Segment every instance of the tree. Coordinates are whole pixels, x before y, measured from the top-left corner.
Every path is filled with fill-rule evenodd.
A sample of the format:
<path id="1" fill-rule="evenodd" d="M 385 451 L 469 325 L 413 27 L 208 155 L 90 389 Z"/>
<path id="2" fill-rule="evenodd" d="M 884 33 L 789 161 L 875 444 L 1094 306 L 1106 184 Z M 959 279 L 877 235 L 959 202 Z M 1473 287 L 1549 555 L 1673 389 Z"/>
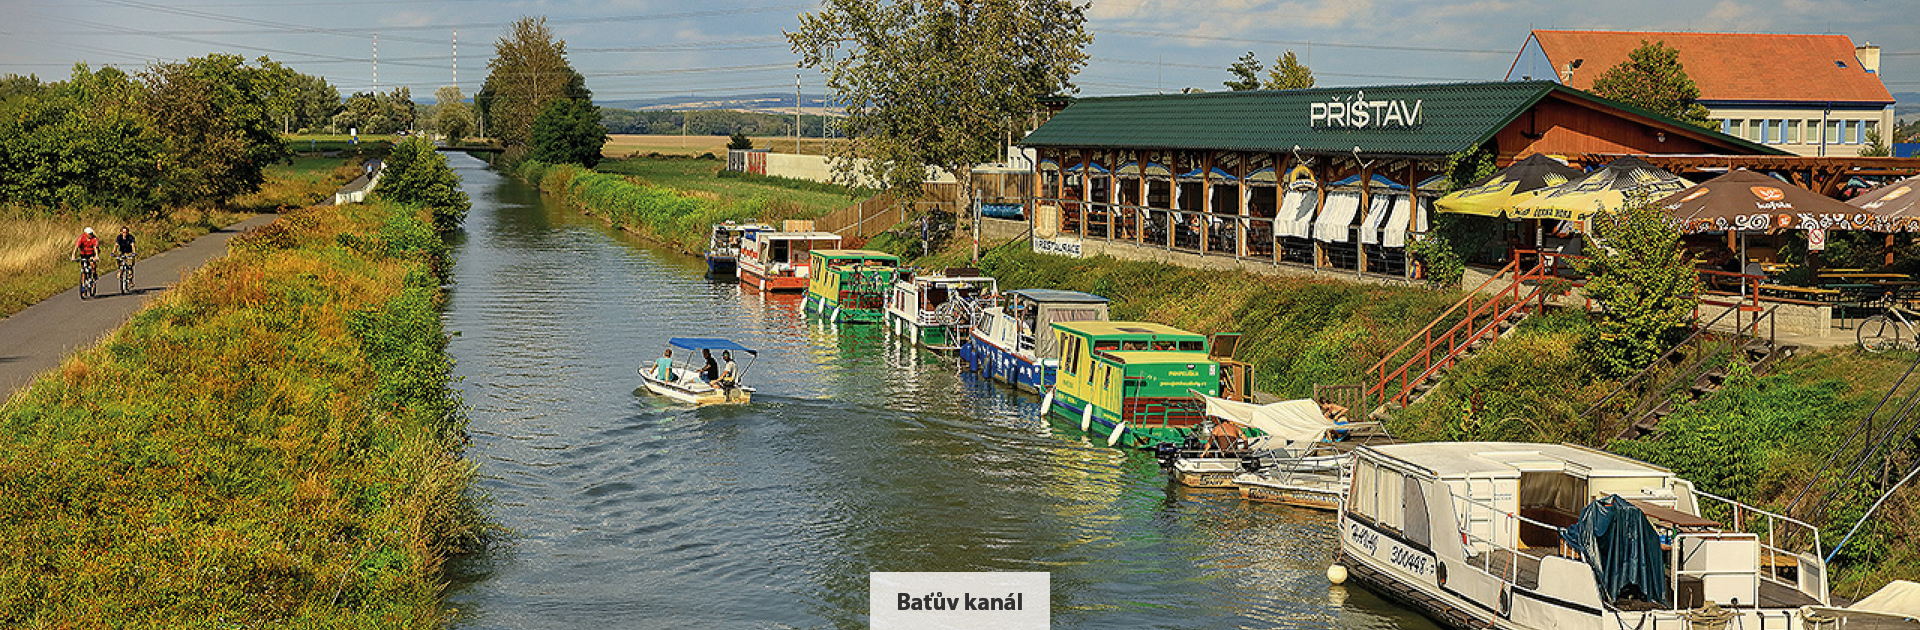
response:
<path id="1" fill-rule="evenodd" d="M 122 71 L 108 67 L 94 72 L 84 65 L 77 65 L 68 81 L 41 86 L 35 79 L 30 89 L 20 89 L 0 101 L 0 158 L 0 202 L 42 207 L 99 208 L 122 218 L 135 218 L 153 212 L 154 183 L 161 159 L 160 141 L 142 112 L 143 86 Z"/>
<path id="2" fill-rule="evenodd" d="M 1000 139 L 1014 121 L 1027 118 L 1041 97 L 1073 91 L 1070 80 L 1088 58 L 1084 48 L 1092 39 L 1085 29 L 1085 7 L 1058 0 L 825 0 L 819 11 L 801 15 L 799 30 L 785 34 L 804 67 L 821 69 L 834 100 L 845 104 L 846 117 L 838 124 L 852 140 L 833 147 L 834 158 L 870 158 L 865 162 L 835 159 L 836 178 L 847 183 L 878 182 L 900 199 L 918 199 L 931 166 L 952 173 L 959 183 L 959 207 L 969 207 L 973 164 L 993 159 L 1001 151 Z"/>
<path id="3" fill-rule="evenodd" d="M 158 193 L 161 200 L 176 204 L 196 202 L 222 203 L 236 196 L 256 191 L 265 181 L 264 167 L 292 155 L 276 131 L 279 126 L 270 116 L 268 98 L 274 83 L 261 68 L 248 66 L 242 57 L 229 54 L 215 54 L 182 62 L 156 64 L 143 74 L 147 89 L 143 102 L 146 116 L 163 140 Z"/>
<path id="4" fill-rule="evenodd" d="M 557 98 L 549 101 L 535 122 L 529 147 L 531 159 L 552 163 L 575 163 L 592 168 L 601 158 L 601 151 L 606 139 L 606 130 L 601 124 L 599 111 L 590 101 L 567 98 Z"/>
<path id="5" fill-rule="evenodd" d="M 356 93 L 347 100 L 333 119 L 333 125 L 340 131 L 356 130 L 361 133 L 370 135 L 394 133 L 412 128 L 415 118 L 415 107 L 408 87 L 402 86 L 387 94 L 373 93 Z"/>
<path id="6" fill-rule="evenodd" d="M 1864 157 L 1888 157 L 1892 155 L 1891 148 L 1884 141 L 1877 126 L 1866 130 L 1863 134 L 1864 144 L 1857 155 Z"/>
<path id="7" fill-rule="evenodd" d="M 473 131 L 472 117 L 457 86 L 442 86 L 435 91 L 437 110 L 434 117 L 434 126 L 437 131 L 446 136 L 448 144 L 457 144 Z"/>
<path id="8" fill-rule="evenodd" d="M 1603 214 L 1594 220 L 1595 232 L 1587 236 L 1587 260 L 1576 262 L 1581 271 L 1590 277 L 1584 291 L 1603 307 L 1603 314 L 1595 328 L 1595 334 L 1582 342 L 1583 350 L 1594 357 L 1601 371 L 1617 376 L 1637 372 L 1683 337 L 1697 303 L 1698 277 L 1681 242 L 1681 234 L 1667 223 L 1665 212 L 1651 200 L 1641 200 L 1614 214 Z"/>
<path id="9" fill-rule="evenodd" d="M 1228 67 L 1228 71 L 1233 78 L 1222 83 L 1231 91 L 1247 91 L 1260 89 L 1262 84 L 1259 76 L 1264 68 L 1254 53 L 1249 51 Z"/>
<path id="10" fill-rule="evenodd" d="M 291 125 L 295 130 L 323 127 L 331 123 L 333 116 L 340 110 L 342 101 L 338 89 L 330 84 L 325 78 L 319 76 L 299 74 L 293 80 L 294 105 Z"/>
<path id="11" fill-rule="evenodd" d="M 496 42 L 496 56 L 487 63 L 490 71 L 477 102 L 486 120 L 487 130 L 509 147 L 526 145 L 531 141 L 534 122 L 550 100 L 566 96 L 579 97 L 584 90 L 584 78 L 572 69 L 566 59 L 565 41 L 556 39 L 543 18 L 526 17 L 514 22 L 508 34 Z"/>
<path id="12" fill-rule="evenodd" d="M 450 231 L 459 227 L 471 205 L 468 196 L 460 188 L 460 179 L 449 167 L 445 158 L 424 138 L 414 137 L 396 144 L 386 161 L 375 194 L 384 199 L 398 203 L 419 205 L 431 209 L 437 230 Z"/>
<path id="13" fill-rule="evenodd" d="M 750 150 L 754 147 L 752 141 L 743 133 L 735 131 L 730 137 L 727 146 L 728 150 Z"/>
<path id="14" fill-rule="evenodd" d="M 1280 90 L 1303 89 L 1314 87 L 1315 81 L 1311 69 L 1300 63 L 1292 51 L 1288 49 L 1277 59 L 1276 64 L 1268 73 L 1268 78 L 1261 88 L 1271 90 Z"/>
<path id="15" fill-rule="evenodd" d="M 1608 69 L 1595 79 L 1591 87 L 1594 94 L 1631 105 L 1704 128 L 1717 129 L 1717 125 L 1709 120 L 1707 108 L 1695 102 L 1699 96 L 1698 87 L 1686 73 L 1677 49 L 1666 46 L 1663 41 L 1644 41 L 1629 54 L 1629 59 Z"/>

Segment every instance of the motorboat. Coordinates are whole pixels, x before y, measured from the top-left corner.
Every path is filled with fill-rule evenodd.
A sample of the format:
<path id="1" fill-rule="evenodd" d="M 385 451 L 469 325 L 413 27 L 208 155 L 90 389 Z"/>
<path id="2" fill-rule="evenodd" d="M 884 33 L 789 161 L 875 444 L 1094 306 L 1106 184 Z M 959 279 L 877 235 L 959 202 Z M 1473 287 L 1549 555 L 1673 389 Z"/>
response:
<path id="1" fill-rule="evenodd" d="M 983 308 L 959 354 L 959 358 L 972 370 L 995 380 L 1013 385 L 1020 390 L 1038 394 L 1053 387 L 1059 362 L 1059 347 L 1050 327 L 1055 322 L 1108 321 L 1108 298 L 1082 292 L 1047 289 L 1022 289 L 1002 293 L 998 305 Z"/>
<path id="2" fill-rule="evenodd" d="M 754 223 L 738 223 L 730 221 L 712 225 L 705 257 L 709 275 L 717 277 L 735 277 L 738 270 L 738 256 L 748 235 L 773 231 L 771 226 Z"/>
<path id="3" fill-rule="evenodd" d="M 885 308 L 885 318 L 890 331 L 911 340 L 914 344 L 938 351 L 954 351 L 969 339 L 972 329 L 984 310 L 998 305 L 997 281 L 993 278 L 981 275 L 976 268 L 950 268 L 934 272 L 914 272 L 902 269 L 889 292 Z"/>
<path id="4" fill-rule="evenodd" d="M 726 339 L 714 338 L 673 338 L 668 341 L 670 348 L 681 351 L 671 358 L 666 374 L 661 374 L 661 367 L 655 363 L 642 364 L 639 371 L 644 386 L 651 393 L 694 405 L 733 404 L 749 404 L 755 389 L 742 384 L 742 379 L 757 358 L 757 351 Z M 731 383 L 721 382 L 717 386 L 702 379 L 700 373 L 705 363 L 694 364 L 694 356 L 703 350 L 727 353 L 738 352 L 747 355 L 747 361 L 732 378 Z"/>

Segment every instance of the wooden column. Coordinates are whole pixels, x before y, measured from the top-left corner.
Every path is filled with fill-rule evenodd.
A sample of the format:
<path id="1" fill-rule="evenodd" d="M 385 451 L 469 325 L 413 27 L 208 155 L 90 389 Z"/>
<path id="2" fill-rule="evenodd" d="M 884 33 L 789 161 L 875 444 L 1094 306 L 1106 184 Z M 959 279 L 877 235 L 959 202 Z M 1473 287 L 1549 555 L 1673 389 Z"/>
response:
<path id="1" fill-rule="evenodd" d="M 1082 149 L 1082 180 L 1079 193 L 1080 197 L 1079 212 L 1080 218 L 1077 224 L 1078 231 L 1077 235 L 1084 239 L 1087 232 L 1086 226 L 1090 216 L 1089 207 L 1091 200 L 1090 196 L 1092 175 L 1091 166 L 1091 151 L 1087 149 Z"/>
<path id="2" fill-rule="evenodd" d="M 1146 167 L 1149 163 L 1144 156 L 1138 156 L 1136 162 L 1139 166 L 1138 193 L 1138 208 L 1150 208 L 1149 197 L 1149 187 L 1146 172 Z M 1143 244 L 1146 218 L 1138 209 L 1130 211 L 1130 215 L 1135 221 L 1134 233 L 1136 244 Z M 1151 155 L 1150 151 L 1145 155 Z"/>
<path id="3" fill-rule="evenodd" d="M 1246 220 L 1250 213 L 1248 193 L 1248 185 L 1246 180 L 1251 161 L 1250 155 L 1242 154 L 1236 174 L 1238 183 L 1237 190 L 1240 222 L 1236 227 L 1237 239 L 1236 258 L 1244 258 L 1248 253 L 1247 240 L 1251 222 Z"/>
<path id="4" fill-rule="evenodd" d="M 1353 233 L 1356 256 L 1356 274 L 1363 273 L 1367 270 L 1367 263 L 1364 247 L 1364 230 L 1371 213 L 1371 182 L 1373 170 L 1370 164 L 1362 163 L 1360 174 L 1362 184 L 1359 217 L 1360 230 Z"/>
<path id="5" fill-rule="evenodd" d="M 1313 215 L 1313 221 L 1317 221 L 1319 215 L 1323 210 L 1327 195 L 1327 186 L 1331 159 L 1328 164 L 1318 165 L 1312 170 L 1316 180 L 1315 211 Z M 1310 238 L 1314 253 L 1314 267 L 1318 269 L 1325 266 L 1325 249 L 1321 241 L 1316 238 Z"/>
<path id="6" fill-rule="evenodd" d="M 1277 228 L 1278 214 L 1284 207 L 1284 200 L 1287 190 L 1285 181 L 1286 177 L 1285 173 L 1290 173 L 1291 165 L 1286 162 L 1286 156 L 1276 153 L 1273 156 L 1276 183 L 1275 196 L 1275 216 L 1271 225 L 1269 237 L 1272 247 L 1272 261 L 1276 266 L 1281 260 L 1281 243 Z"/>
<path id="7" fill-rule="evenodd" d="M 1107 226 L 1105 239 L 1113 240 L 1115 236 L 1114 228 L 1115 224 L 1114 217 L 1114 210 L 1118 196 L 1116 172 L 1118 165 L 1109 165 L 1106 177 L 1108 181 L 1108 197 L 1105 214 Z M 1117 152 L 1110 155 L 1109 161 L 1117 161 L 1119 155 Z"/>
<path id="8" fill-rule="evenodd" d="M 1408 163 L 1408 177 L 1410 210 L 1406 232 L 1407 238 L 1412 239 L 1418 224 L 1420 209 L 1419 198 L 1419 187 L 1420 181 L 1418 167 L 1418 161 L 1410 159 Z M 1415 279 L 1414 268 L 1414 262 L 1408 253 L 1405 240 L 1403 242 L 1402 252 L 1403 258 L 1403 275 L 1410 280 Z"/>
<path id="9" fill-rule="evenodd" d="M 1212 215 L 1211 188 L 1211 172 L 1214 162 L 1214 151 L 1206 151 L 1202 160 L 1201 172 L 1202 180 L 1201 203 L 1202 213 L 1198 222 L 1199 234 L 1199 251 L 1204 257 L 1209 251 L 1209 228 Z"/>

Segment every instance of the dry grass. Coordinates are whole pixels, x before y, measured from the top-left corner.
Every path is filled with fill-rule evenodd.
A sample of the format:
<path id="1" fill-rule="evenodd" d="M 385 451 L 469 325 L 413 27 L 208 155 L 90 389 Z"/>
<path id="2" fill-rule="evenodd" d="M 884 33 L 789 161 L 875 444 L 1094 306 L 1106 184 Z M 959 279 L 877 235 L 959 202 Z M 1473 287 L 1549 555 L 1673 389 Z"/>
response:
<path id="1" fill-rule="evenodd" d="M 603 157 L 622 158 L 643 157 L 654 152 L 666 156 L 697 156 L 703 153 L 711 153 L 721 158 L 726 155 L 729 138 L 725 136 L 631 135 L 609 135 L 609 140 L 602 150 Z M 750 137 L 755 149 L 764 149 L 779 153 L 794 153 L 795 143 L 793 137 Z M 805 154 L 818 155 L 822 152 L 823 142 L 820 138 L 802 138 L 800 144 Z M 845 142 L 840 139 L 831 139 L 824 142 L 835 143 Z"/>

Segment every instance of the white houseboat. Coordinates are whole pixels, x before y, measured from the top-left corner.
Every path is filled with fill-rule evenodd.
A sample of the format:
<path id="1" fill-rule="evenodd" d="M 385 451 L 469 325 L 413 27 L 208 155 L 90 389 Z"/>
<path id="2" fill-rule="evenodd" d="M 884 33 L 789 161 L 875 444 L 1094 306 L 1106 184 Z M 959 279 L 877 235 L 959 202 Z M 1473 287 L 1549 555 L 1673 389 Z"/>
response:
<path id="1" fill-rule="evenodd" d="M 705 257 L 710 275 L 718 277 L 734 277 L 738 270 L 738 257 L 747 235 L 774 230 L 771 226 L 753 223 L 742 224 L 729 221 L 712 225 L 707 251 Z"/>
<path id="2" fill-rule="evenodd" d="M 938 272 L 918 272 L 902 270 L 889 292 L 885 307 L 885 321 L 889 330 L 929 349 L 949 351 L 957 349 L 969 339 L 974 324 L 984 310 L 998 305 L 997 283 L 994 278 L 980 275 L 977 269 L 953 268 Z"/>
<path id="3" fill-rule="evenodd" d="M 1706 493 L 1663 468 L 1580 446 L 1515 443 L 1411 443 L 1357 448 L 1351 485 L 1339 513 L 1340 549 L 1329 576 L 1339 582 L 1344 574 L 1453 628 L 1533 630 L 1681 630 L 1691 628 L 1802 630 L 1823 625 L 1808 619 L 1811 607 L 1830 603 L 1818 530 L 1799 521 Z"/>
<path id="4" fill-rule="evenodd" d="M 1084 292 L 1045 289 L 1023 289 L 1003 293 L 999 306 L 985 308 L 958 354 L 970 369 L 1028 392 L 1039 393 L 1053 385 L 1059 357 L 1059 347 L 1051 327 L 1053 323 L 1108 320 L 1108 299 Z"/>
<path id="5" fill-rule="evenodd" d="M 738 258 L 738 271 L 741 284 L 765 291 L 805 291 L 809 283 L 812 250 L 839 249 L 841 236 L 823 232 L 761 231 L 744 234 Z"/>

